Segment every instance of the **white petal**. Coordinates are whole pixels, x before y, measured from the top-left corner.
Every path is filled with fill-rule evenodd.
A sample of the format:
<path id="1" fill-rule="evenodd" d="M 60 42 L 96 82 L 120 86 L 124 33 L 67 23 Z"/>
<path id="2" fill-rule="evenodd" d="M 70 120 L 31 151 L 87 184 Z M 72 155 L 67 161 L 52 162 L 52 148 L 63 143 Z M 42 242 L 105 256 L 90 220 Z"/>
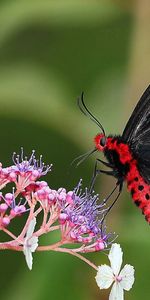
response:
<path id="1" fill-rule="evenodd" d="M 109 296 L 109 300 L 123 300 L 124 298 L 124 293 L 122 288 L 120 284 L 121 283 L 114 282 L 116 283 L 114 283 Z"/>
<path id="2" fill-rule="evenodd" d="M 114 281 L 112 269 L 108 266 L 106 265 L 102 265 L 98 267 L 98 271 L 96 277 L 95 277 L 97 284 L 98 285 L 100 289 L 106 289 L 110 287 L 110 286 L 113 282 Z"/>
<path id="3" fill-rule="evenodd" d="M 29 241 L 29 242 L 31 246 L 30 245 L 30 250 L 31 252 L 35 252 L 35 251 L 38 246 L 38 237 L 34 236 L 30 238 Z"/>
<path id="4" fill-rule="evenodd" d="M 122 258 L 123 254 L 122 250 L 119 244 L 115 243 L 113 244 L 112 244 L 108 257 L 110 261 L 111 267 L 113 271 L 114 274 L 117 275 L 118 275 L 119 272 L 121 267 L 122 262 Z"/>
<path id="5" fill-rule="evenodd" d="M 120 274 L 118 275 L 122 277 L 122 281 L 121 279 L 120 283 L 123 289 L 128 291 L 129 290 L 131 289 L 134 282 L 134 267 L 128 264 L 127 265 L 126 264 L 120 273 Z"/>
<path id="6" fill-rule="evenodd" d="M 26 247 L 26 249 L 25 247 L 23 251 L 24 253 L 27 265 L 30 270 L 32 270 L 32 266 L 33 262 L 32 254 L 29 248 Z"/>
<path id="7" fill-rule="evenodd" d="M 27 230 L 26 237 L 28 239 L 31 237 L 34 231 L 36 223 L 36 218 L 34 217 L 30 222 Z"/>
<path id="8" fill-rule="evenodd" d="M 32 256 L 32 252 L 36 252 L 35 251 L 38 246 L 38 237 L 34 236 L 32 236 L 35 228 L 36 222 L 36 218 L 33 218 L 30 222 L 27 230 L 26 237 L 24 241 L 23 248 L 23 253 L 24 253 L 27 264 L 30 270 L 32 269 L 33 260 Z"/>

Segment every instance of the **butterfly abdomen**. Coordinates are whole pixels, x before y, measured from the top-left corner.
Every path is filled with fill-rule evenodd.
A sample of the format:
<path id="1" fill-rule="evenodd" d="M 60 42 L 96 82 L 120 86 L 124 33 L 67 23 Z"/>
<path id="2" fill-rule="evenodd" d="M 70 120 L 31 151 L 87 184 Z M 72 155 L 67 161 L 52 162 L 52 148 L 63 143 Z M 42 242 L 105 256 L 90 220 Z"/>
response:
<path id="1" fill-rule="evenodd" d="M 130 171 L 127 173 L 126 178 L 128 190 L 130 191 L 133 199 L 135 203 L 142 211 L 145 216 L 145 218 L 150 224 L 150 188 L 149 184 L 146 183 L 140 174 L 138 170 L 136 160 L 133 160 L 130 164 Z"/>
<path id="2" fill-rule="evenodd" d="M 118 174 L 118 180 L 119 180 L 121 176 L 127 183 L 128 190 L 131 192 L 132 198 L 136 205 L 141 209 L 143 214 L 145 215 L 145 219 L 150 223 L 150 188 L 149 183 L 148 185 L 140 174 L 137 166 L 137 162 L 132 153 L 128 144 L 124 143 L 121 138 L 122 137 L 108 137 L 107 140 L 107 145 L 104 152 L 108 160 L 114 165 L 114 169 L 117 170 Z"/>

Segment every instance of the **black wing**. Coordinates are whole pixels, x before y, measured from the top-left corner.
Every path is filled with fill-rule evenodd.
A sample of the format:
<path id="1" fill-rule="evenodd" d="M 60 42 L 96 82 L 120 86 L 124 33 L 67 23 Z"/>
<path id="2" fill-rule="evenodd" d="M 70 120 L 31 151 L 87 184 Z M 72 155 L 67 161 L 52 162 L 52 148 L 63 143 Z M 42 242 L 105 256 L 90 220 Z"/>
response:
<path id="1" fill-rule="evenodd" d="M 150 183 L 150 84 L 140 99 L 131 116 L 123 132 L 122 136 L 124 141 L 129 144 L 130 147 L 133 154 L 137 160 L 138 164 L 138 168 L 141 175 L 149 185 Z"/>

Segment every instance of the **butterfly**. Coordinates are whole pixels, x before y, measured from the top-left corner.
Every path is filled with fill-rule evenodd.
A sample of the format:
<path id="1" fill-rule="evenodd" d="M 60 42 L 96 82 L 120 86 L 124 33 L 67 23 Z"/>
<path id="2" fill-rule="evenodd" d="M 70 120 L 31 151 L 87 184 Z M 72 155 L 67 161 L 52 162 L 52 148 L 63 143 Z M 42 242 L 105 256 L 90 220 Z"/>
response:
<path id="1" fill-rule="evenodd" d="M 89 110 L 84 103 L 83 93 L 78 100 L 78 104 L 82 112 L 98 125 L 101 130 L 94 138 L 94 149 L 84 155 L 79 157 L 80 160 L 78 164 L 93 153 L 102 151 L 107 161 L 97 159 L 96 162 L 94 181 L 98 173 L 104 173 L 113 176 L 117 179 L 117 183 L 108 199 L 119 185 L 119 193 L 115 200 L 109 209 L 109 211 L 118 198 L 122 190 L 123 183 L 126 182 L 128 190 L 130 191 L 134 202 L 142 211 L 148 223 L 150 223 L 150 84 L 141 97 L 129 119 L 123 131 L 122 135 L 110 135 L 106 136 L 103 126 L 101 124 Z M 97 163 L 101 163 L 107 167 L 108 167 L 112 170 L 97 170 Z"/>

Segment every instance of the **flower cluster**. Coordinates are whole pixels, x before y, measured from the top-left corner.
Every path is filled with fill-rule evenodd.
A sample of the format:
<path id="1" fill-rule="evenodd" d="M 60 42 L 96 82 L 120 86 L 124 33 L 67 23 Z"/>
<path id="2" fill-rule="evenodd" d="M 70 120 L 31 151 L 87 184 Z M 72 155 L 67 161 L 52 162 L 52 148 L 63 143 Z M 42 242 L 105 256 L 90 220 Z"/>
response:
<path id="1" fill-rule="evenodd" d="M 52 165 L 45 166 L 42 162 L 42 157 L 38 160 L 36 160 L 33 150 L 31 156 L 28 161 L 27 157 L 24 158 L 23 153 L 23 149 L 21 149 L 21 156 L 13 154 L 13 161 L 14 165 L 13 165 L 4 169 L 0 163 L 0 191 L 8 184 L 13 182 L 15 186 L 13 188 L 11 192 L 4 194 L 1 191 L 0 196 L 0 229 L 2 229 L 10 224 L 11 220 L 18 216 L 22 215 L 24 212 L 28 211 L 31 203 L 27 197 L 23 197 L 27 194 L 27 190 L 35 183 L 35 181 L 43 175 L 46 175 L 48 171 L 50 171 Z M 19 201 L 17 200 L 20 195 Z M 30 190 L 31 193 L 33 187 Z"/>
<path id="2" fill-rule="evenodd" d="M 38 161 L 35 157 L 35 152 L 33 151 L 29 159 L 23 155 L 23 148 L 20 155 L 13 154 L 13 165 L 6 168 L 0 167 L 0 185 L 1 191 L 11 183 L 11 191 L 6 193 L 1 192 L 0 197 L 0 229 L 13 239 L 4 243 L 0 243 L 0 249 L 12 249 L 20 251 L 24 251 L 29 268 L 32 269 L 32 252 L 37 251 L 51 250 L 56 251 L 67 252 L 80 257 L 80 253 L 84 253 L 104 250 L 111 242 L 114 234 L 106 233 L 106 226 L 102 220 L 107 209 L 104 201 L 99 202 L 98 195 L 86 188 L 83 192 L 81 188 L 82 180 L 80 180 L 77 186 L 72 190 L 67 192 L 65 188 L 59 188 L 57 191 L 51 188 L 46 181 L 40 180 L 40 178 L 48 173 L 51 169 L 52 165 L 45 165 L 42 161 L 41 155 Z M 61 236 L 60 240 L 54 244 L 43 246 L 38 244 L 40 236 L 55 230 L 59 231 Z M 26 212 L 26 223 L 17 237 L 10 229 L 12 220 L 19 216 L 21 217 Z M 38 224 L 38 215 L 43 214 L 42 224 Z M 76 244 L 72 250 L 71 244 Z M 38 228 L 35 230 L 36 221 Z"/>

